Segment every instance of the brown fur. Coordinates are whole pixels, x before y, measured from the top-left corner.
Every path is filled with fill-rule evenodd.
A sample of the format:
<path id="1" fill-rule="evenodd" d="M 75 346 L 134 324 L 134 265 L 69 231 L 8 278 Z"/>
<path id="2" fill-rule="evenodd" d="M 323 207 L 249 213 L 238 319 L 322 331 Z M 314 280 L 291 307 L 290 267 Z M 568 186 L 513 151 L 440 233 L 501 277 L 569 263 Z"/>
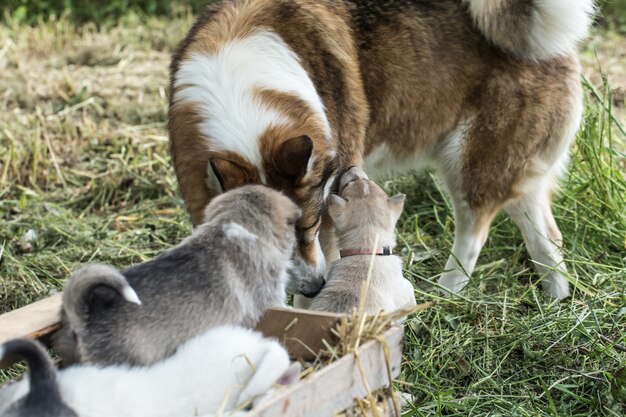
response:
<path id="1" fill-rule="evenodd" d="M 492 217 L 508 203 L 524 196 L 532 182 L 547 175 L 547 169 L 556 164 L 559 151 L 571 139 L 565 135 L 576 116 L 576 107 L 581 95 L 578 60 L 570 55 L 541 60 L 524 59 L 524 22 L 507 37 L 504 21 L 475 22 L 462 0 L 380 2 L 373 0 L 233 0 L 212 4 L 196 23 L 172 60 L 173 81 L 181 62 L 193 53 L 212 54 L 230 40 L 245 38 L 260 29 L 274 31 L 296 53 L 322 99 L 333 135 L 331 144 L 337 159 L 325 156 L 330 146 L 323 137 L 319 119 L 299 97 L 275 91 L 257 90 L 259 100 L 291 119 L 291 125 L 272 128 L 259 137 L 268 184 L 284 191 L 302 207 L 304 214 L 299 230 L 300 255 L 307 263 L 315 263 L 315 250 L 310 245 L 321 225 L 323 181 L 332 174 L 363 163 L 366 156 L 376 154 L 383 144 L 394 167 L 414 167 L 416 155 L 444 161 L 450 136 L 463 121 L 468 123 L 462 148 L 458 150 L 459 171 L 441 173 L 456 208 L 466 205 L 476 219 L 473 228 L 486 236 Z M 171 150 L 183 197 L 196 225 L 203 206 L 216 192 L 206 188 L 206 169 L 210 157 L 227 159 L 227 155 L 212 155 L 195 126 L 199 118 L 192 106 L 170 103 Z M 315 161 L 310 175 L 284 175 L 285 166 L 276 150 L 287 140 L 302 136 L 310 137 Z M 525 0 L 485 8 L 486 20 L 498 15 L 510 23 L 517 16 L 529 18 Z M 259 178 L 245 168 L 246 161 L 239 161 L 242 170 L 217 167 L 223 177 L 232 177 L 225 185 L 227 189 Z M 560 235 L 550 214 L 545 215 L 553 236 Z M 487 28 L 482 34 L 475 25 Z M 521 54 L 509 53 L 517 47 Z M 486 36 L 503 42 L 487 41 Z"/>

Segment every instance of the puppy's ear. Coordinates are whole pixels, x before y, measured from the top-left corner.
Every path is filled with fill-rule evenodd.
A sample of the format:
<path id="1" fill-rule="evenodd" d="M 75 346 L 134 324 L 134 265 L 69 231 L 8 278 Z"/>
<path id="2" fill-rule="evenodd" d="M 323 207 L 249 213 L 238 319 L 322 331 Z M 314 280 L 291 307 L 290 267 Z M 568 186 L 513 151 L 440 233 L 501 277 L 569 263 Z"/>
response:
<path id="1" fill-rule="evenodd" d="M 211 172 L 209 172 L 209 177 L 207 182 L 209 186 L 213 183 L 217 182 L 221 188 L 220 192 L 224 192 L 253 182 L 250 174 L 247 169 L 232 161 L 225 159 L 215 158 L 210 160 L 210 169 L 216 178 L 211 178 Z"/>
<path id="2" fill-rule="evenodd" d="M 404 205 L 406 196 L 405 194 L 399 194 L 394 196 L 387 199 L 389 209 L 391 212 L 395 223 L 398 220 L 403 210 Z"/>
<path id="3" fill-rule="evenodd" d="M 108 310 L 119 301 L 120 294 L 114 289 L 108 285 L 100 284 L 93 287 L 88 296 L 87 306 L 89 315 Z"/>
<path id="4" fill-rule="evenodd" d="M 278 148 L 275 157 L 276 168 L 284 175 L 292 178 L 296 180 L 302 177 L 306 172 L 309 160 L 312 154 L 313 148 L 313 143 L 310 137 L 305 135 L 285 140 Z"/>
<path id="5" fill-rule="evenodd" d="M 339 196 L 334 194 L 330 194 L 327 200 L 328 213 L 333 220 L 334 220 L 343 212 L 346 206 L 347 202 L 346 200 Z"/>

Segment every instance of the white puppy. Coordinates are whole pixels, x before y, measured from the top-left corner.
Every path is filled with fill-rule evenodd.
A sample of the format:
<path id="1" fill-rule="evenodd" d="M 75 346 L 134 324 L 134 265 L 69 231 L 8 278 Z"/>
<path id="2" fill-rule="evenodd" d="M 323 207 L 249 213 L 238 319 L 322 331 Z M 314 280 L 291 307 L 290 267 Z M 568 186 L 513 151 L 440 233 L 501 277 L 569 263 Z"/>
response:
<path id="1" fill-rule="evenodd" d="M 239 327 L 223 326 L 214 328 L 182 345 L 172 356 L 148 367 L 117 365 L 102 367 L 87 364 L 74 366 L 58 372 L 58 382 L 63 400 L 81 417 L 188 417 L 221 413 L 225 415 L 249 404 L 256 398 L 271 390 L 277 382 L 286 382 L 282 376 L 291 373 L 290 379 L 295 376 L 287 352 L 277 341 L 265 338 L 260 333 Z M 0 390 L 0 416 L 14 403 L 28 394 L 30 385 L 29 380 L 25 379 Z"/>

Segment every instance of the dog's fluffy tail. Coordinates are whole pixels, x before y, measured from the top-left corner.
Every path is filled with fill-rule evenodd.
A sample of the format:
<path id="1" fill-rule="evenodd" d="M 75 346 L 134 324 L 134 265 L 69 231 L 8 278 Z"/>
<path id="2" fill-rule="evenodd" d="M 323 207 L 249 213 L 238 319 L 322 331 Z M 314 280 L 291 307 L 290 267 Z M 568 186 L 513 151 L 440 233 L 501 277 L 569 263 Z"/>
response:
<path id="1" fill-rule="evenodd" d="M 488 39 L 500 48 L 520 58 L 539 60 L 547 59 L 569 54 L 575 52 L 579 42 L 587 37 L 594 10 L 594 0 L 464 0 L 477 26 Z"/>
<path id="2" fill-rule="evenodd" d="M 128 302 L 141 305 L 141 301 L 135 291 L 129 284 L 123 274 L 111 267 L 99 264 L 93 264 L 82 267 L 75 272 L 65 285 L 63 293 L 63 312 L 71 328 L 75 330 L 80 329 L 84 326 L 89 314 L 93 309 L 110 305 L 120 296 Z"/>

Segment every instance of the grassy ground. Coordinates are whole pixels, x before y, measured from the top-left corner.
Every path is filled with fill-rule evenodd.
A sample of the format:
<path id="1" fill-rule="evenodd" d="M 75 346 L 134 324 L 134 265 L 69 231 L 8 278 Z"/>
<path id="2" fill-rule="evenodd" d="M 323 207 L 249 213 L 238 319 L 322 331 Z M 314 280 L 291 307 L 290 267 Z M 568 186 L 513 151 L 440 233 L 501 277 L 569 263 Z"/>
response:
<path id="1" fill-rule="evenodd" d="M 59 290 L 73 267 L 93 260 L 123 267 L 152 257 L 188 235 L 190 228 L 169 162 L 165 124 L 169 53 L 191 24 L 193 17 L 183 14 L 174 19 L 150 19 L 140 22 L 130 15 L 108 31 L 87 25 L 78 31 L 67 20 L 30 27 L 10 23 L 0 26 L 0 285 L 0 312 L 8 311 Z M 583 56 L 589 80 L 585 119 L 574 148 L 572 167 L 554 204 L 558 222 L 564 234 L 566 257 L 574 287 L 573 298 L 554 305 L 541 294 L 520 234 L 505 215 L 496 219 L 472 282 L 462 297 L 441 304 L 407 322 L 406 362 L 402 376 L 404 389 L 414 394 L 416 402 L 406 415 L 620 416 L 626 411 L 626 375 L 617 373 L 626 367 L 626 355 L 619 346 L 626 345 L 626 137 L 605 109 L 624 105 L 621 73 L 624 69 L 626 39 L 613 34 L 597 33 Z M 436 299 L 430 284 L 442 270 L 454 237 L 450 208 L 436 184 L 426 175 L 407 175 L 386 181 L 387 190 L 406 192 L 409 201 L 400 225 L 400 247 L 405 255 L 407 276 L 416 283 L 418 302 Z M 611 97 L 597 68 L 597 61 L 606 64 L 617 89 Z M 23 238 L 31 228 L 37 236 L 28 243 Z M 623 108 L 618 108 L 617 116 L 624 125 Z"/>

